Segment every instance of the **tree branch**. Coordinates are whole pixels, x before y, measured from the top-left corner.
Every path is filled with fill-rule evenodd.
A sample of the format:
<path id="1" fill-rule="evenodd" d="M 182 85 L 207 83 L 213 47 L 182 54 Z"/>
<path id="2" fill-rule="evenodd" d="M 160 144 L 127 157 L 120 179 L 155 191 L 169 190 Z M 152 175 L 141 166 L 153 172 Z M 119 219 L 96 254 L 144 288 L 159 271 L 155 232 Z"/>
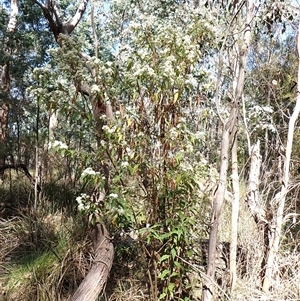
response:
<path id="1" fill-rule="evenodd" d="M 35 186 L 35 181 L 34 179 L 29 172 L 25 164 L 19 163 L 21 164 L 8 164 L 0 165 L 0 172 L 4 172 L 7 169 L 13 169 L 17 171 L 21 169 L 27 177 L 33 186 L 34 184 Z M 41 188 L 38 184 L 37 187 L 38 191 L 41 191 Z"/>
<path id="2" fill-rule="evenodd" d="M 47 4 L 45 5 L 36 0 L 31 0 L 35 3 L 42 9 L 44 16 L 47 20 L 49 23 L 50 28 L 54 35 L 56 41 L 58 41 L 58 37 L 61 32 L 62 32 L 60 27 L 57 25 L 50 12 L 51 12 L 51 1 L 47 1 Z"/>
<path id="3" fill-rule="evenodd" d="M 53 0 L 47 1 L 47 5 L 45 5 L 40 2 L 36 0 L 31 0 L 35 3 L 41 8 L 46 19 L 48 20 L 50 28 L 53 33 L 56 40 L 58 43 L 58 38 L 60 33 L 63 33 L 69 35 L 75 28 L 78 24 L 82 17 L 86 9 L 89 0 L 81 0 L 81 1 L 75 14 L 72 19 L 65 24 L 62 24 L 62 21 L 55 5 L 55 3 Z M 55 18 L 54 20 L 53 16 L 54 14 Z"/>
<path id="4" fill-rule="evenodd" d="M 86 9 L 87 5 L 87 4 L 89 0 L 81 0 L 81 3 L 80 3 L 76 12 L 72 19 L 67 23 L 68 24 L 63 25 L 63 32 L 67 34 L 70 34 L 75 28 L 81 19 Z"/>

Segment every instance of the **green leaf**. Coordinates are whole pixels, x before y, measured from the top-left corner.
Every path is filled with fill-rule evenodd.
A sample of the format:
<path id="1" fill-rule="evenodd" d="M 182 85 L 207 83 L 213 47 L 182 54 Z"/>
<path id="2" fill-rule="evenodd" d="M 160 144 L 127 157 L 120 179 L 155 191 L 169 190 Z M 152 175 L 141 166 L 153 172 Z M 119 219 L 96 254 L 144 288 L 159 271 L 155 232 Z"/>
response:
<path id="1" fill-rule="evenodd" d="M 160 300 L 164 299 L 167 295 L 165 292 L 163 293 L 159 296 L 159 300 Z"/>
<path id="2" fill-rule="evenodd" d="M 173 261 L 176 255 L 176 251 L 175 248 L 172 248 L 171 250 L 171 254 Z"/>
<path id="3" fill-rule="evenodd" d="M 173 273 L 172 271 L 172 275 L 171 273 L 170 277 L 179 276 L 180 274 L 179 273 L 174 271 Z"/>
<path id="4" fill-rule="evenodd" d="M 163 280 L 164 279 L 168 276 L 167 275 L 171 274 L 170 273 L 170 271 L 166 269 L 165 270 L 164 269 L 160 275 L 159 274 L 159 279 Z"/>
<path id="5" fill-rule="evenodd" d="M 160 263 L 170 258 L 170 255 L 168 254 L 164 254 L 164 255 L 160 257 L 159 262 Z"/>
<path id="6" fill-rule="evenodd" d="M 168 290 L 169 292 L 173 292 L 175 285 L 175 283 L 170 283 L 168 286 Z"/>

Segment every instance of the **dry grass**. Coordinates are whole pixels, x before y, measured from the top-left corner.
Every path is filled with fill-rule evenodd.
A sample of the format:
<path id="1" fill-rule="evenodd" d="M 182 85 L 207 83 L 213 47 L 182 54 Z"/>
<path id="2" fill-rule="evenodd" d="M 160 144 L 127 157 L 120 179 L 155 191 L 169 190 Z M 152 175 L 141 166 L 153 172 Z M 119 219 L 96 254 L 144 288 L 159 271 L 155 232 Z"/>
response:
<path id="1" fill-rule="evenodd" d="M 91 254 L 91 247 L 88 236 L 82 232 L 80 223 L 68 217 L 64 221 L 60 213 L 52 216 L 22 216 L 7 220 L 1 220 L 0 229 L 0 247 L 2 251 L 0 255 L 0 263 L 1 271 L 0 286 L 2 291 L 0 300 L 56 300 L 58 301 L 68 299 L 72 293 L 77 287 L 90 267 L 92 259 Z"/>
<path id="2" fill-rule="evenodd" d="M 18 212 L 17 208 L 27 200 L 23 195 L 22 201 L 13 202 L 15 208 L 0 220 L 0 300 L 31 301 L 68 301 L 88 271 L 93 260 L 92 256 L 93 252 L 85 222 L 80 217 L 65 215 L 59 210 L 54 213 L 49 213 L 53 208 L 53 199 L 50 203 L 44 202 L 44 207 L 33 214 L 25 205 Z M 236 290 L 232 296 L 229 291 L 228 280 L 228 269 L 218 268 L 218 275 L 223 279 L 218 289 L 220 300 L 238 301 L 243 300 L 255 301 L 262 300 L 278 301 L 285 300 L 300 300 L 300 255 L 296 252 L 297 248 L 287 248 L 279 255 L 276 268 L 276 279 L 271 291 L 268 295 L 261 293 L 261 262 L 263 254 L 263 240 L 245 204 L 241 201 L 238 241 L 246 257 L 242 267 L 239 271 Z M 99 297 L 99 301 L 114 301 L 149 300 L 147 266 L 139 245 L 135 242 L 115 240 L 115 259 L 105 293 Z M 196 243 L 193 257 L 184 259 L 190 264 L 193 289 L 195 295 L 194 300 L 200 300 L 202 283 L 205 271 L 198 253 L 199 244 Z M 220 225 L 220 240 L 229 242 L 230 234 L 230 202 L 226 201 Z M 193 233 L 195 240 L 203 239 L 203 226 L 199 232 Z M 17 192 L 23 194 L 29 189 L 24 186 L 20 185 Z M 12 196 L 11 192 L 7 192 L 8 202 Z M 60 196 L 56 192 L 55 199 Z M 26 204 L 31 204 L 28 199 Z"/>

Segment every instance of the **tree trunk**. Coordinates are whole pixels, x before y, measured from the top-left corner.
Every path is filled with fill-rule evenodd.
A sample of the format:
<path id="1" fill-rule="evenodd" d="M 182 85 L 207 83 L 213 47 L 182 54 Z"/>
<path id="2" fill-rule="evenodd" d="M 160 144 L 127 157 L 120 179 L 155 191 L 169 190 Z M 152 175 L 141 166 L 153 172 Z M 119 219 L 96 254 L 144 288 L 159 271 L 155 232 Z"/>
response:
<path id="1" fill-rule="evenodd" d="M 93 230 L 93 235 L 94 247 L 95 253 L 94 262 L 89 272 L 85 277 L 76 291 L 71 300 L 74 301 L 93 301 L 97 300 L 100 292 L 102 291 L 107 280 L 112 266 L 114 254 L 114 248 L 111 239 L 107 230 L 103 224 L 96 224 Z"/>
<path id="2" fill-rule="evenodd" d="M 260 153 L 260 141 L 258 140 L 253 146 L 251 150 L 250 161 L 250 167 L 248 184 L 246 200 L 247 205 L 252 216 L 259 230 L 263 234 L 264 246 L 264 255 L 261 264 L 261 271 L 260 276 L 264 277 L 266 264 L 266 260 L 269 248 L 269 237 L 270 221 L 266 212 L 262 206 L 261 206 L 259 194 L 259 182 L 261 162 L 262 160 Z"/>
<path id="3" fill-rule="evenodd" d="M 223 205 L 227 184 L 228 155 L 229 146 L 230 142 L 230 134 L 232 130 L 232 126 L 231 124 L 236 118 L 236 110 L 233 109 L 231 113 L 231 117 L 228 121 L 223 128 L 221 150 L 221 160 L 219 176 L 219 182 L 218 187 L 213 205 L 212 211 L 211 226 L 209 237 L 208 255 L 207 272 L 208 279 L 203 286 L 202 301 L 208 301 L 212 299 L 213 291 L 213 287 L 215 272 L 215 265 L 217 248 L 217 239 L 219 220 Z"/>
<path id="4" fill-rule="evenodd" d="M 233 142 L 232 151 L 232 180 L 233 198 L 232 203 L 231 226 L 231 230 L 230 253 L 230 265 L 229 263 L 230 271 L 230 278 L 231 292 L 233 292 L 235 288 L 237 275 L 236 259 L 237 255 L 237 238 L 238 228 L 239 206 L 239 201 L 240 197 L 239 184 L 238 165 L 237 146 L 237 128 L 235 125 L 233 137 L 235 137 Z"/>
<path id="5" fill-rule="evenodd" d="M 285 154 L 283 176 L 281 189 L 280 196 L 278 201 L 277 216 L 276 214 L 275 227 L 272 227 L 270 242 L 270 249 L 268 254 L 262 290 L 268 293 L 272 284 L 273 274 L 273 269 L 276 258 L 279 248 L 281 232 L 283 221 L 283 215 L 285 204 L 286 198 L 289 188 L 289 182 L 290 174 L 289 170 L 292 150 L 294 129 L 296 121 L 298 118 L 300 110 L 300 56 L 299 52 L 300 46 L 300 37 L 299 33 L 300 29 L 300 23 L 299 21 L 298 33 L 296 43 L 298 51 L 298 61 L 299 59 L 298 69 L 297 99 L 294 111 L 289 121 L 288 134 Z"/>
<path id="6" fill-rule="evenodd" d="M 109 275 L 110 270 L 112 266 L 114 253 L 114 248 L 104 224 L 97 224 L 94 229 L 94 236 L 95 258 L 91 269 L 75 293 L 72 299 L 74 301 L 95 301 L 103 289 Z M 72 18 L 63 25 L 59 12 L 53 2 L 53 0 L 47 1 L 45 5 L 37 0 L 31 0 L 35 3 L 42 9 L 43 13 L 58 44 L 61 45 L 62 39 L 60 36 L 61 34 L 70 35 L 80 21 L 86 9 L 89 0 L 80 0 L 77 10 Z M 103 114 L 106 114 L 109 123 L 114 118 L 111 104 L 105 103 L 102 99 L 93 97 L 90 92 L 90 88 L 87 83 L 76 83 L 81 94 L 88 96 L 93 107 L 93 112 L 96 124 L 96 130 L 99 137 L 101 138 L 102 124 L 99 117 Z M 103 158 L 102 171 L 106 179 L 105 189 L 102 193 L 103 201 L 108 187 L 109 171 L 107 158 Z M 86 53 L 77 53 L 84 63 L 91 58 Z M 89 69 L 96 82 L 96 70 L 88 68 Z M 79 70 L 74 70 L 75 72 Z"/>
<path id="7" fill-rule="evenodd" d="M 260 205 L 259 198 L 259 181 L 261 161 L 260 148 L 260 141 L 258 140 L 253 146 L 251 150 L 249 178 L 247 192 L 246 202 L 253 217 L 257 225 L 259 225 L 266 222 L 265 217 L 265 213 L 263 209 Z"/>
<path id="8" fill-rule="evenodd" d="M 10 64 L 10 56 L 13 50 L 10 45 L 9 40 L 12 37 L 6 37 L 4 42 L 5 46 L 5 50 L 8 58 L 2 68 L 1 77 L 1 86 L 5 96 L 5 99 L 0 100 L 1 105 L 0 106 L 0 166 L 5 165 L 6 151 L 7 134 L 8 120 L 8 114 L 9 110 L 8 99 L 10 91 L 10 70 L 9 72 Z M 18 8 L 18 4 L 17 0 L 11 0 L 10 12 L 10 16 L 8 24 L 6 29 L 6 33 L 10 35 L 15 32 L 17 25 Z M 1 177 L 4 175 L 0 173 Z"/>
<path id="9" fill-rule="evenodd" d="M 253 13 L 254 5 L 253 0 L 245 1 L 247 6 L 246 11 L 245 30 L 244 28 L 243 43 L 241 48 L 238 52 L 238 55 L 235 57 L 234 68 L 236 76 L 233 83 L 233 95 L 234 99 L 232 99 L 230 116 L 225 123 L 219 113 L 220 111 L 217 103 L 218 112 L 219 116 L 223 123 L 223 128 L 221 148 L 221 158 L 219 178 L 219 183 L 212 209 L 211 227 L 209 236 L 208 259 L 207 274 L 208 278 L 205 282 L 203 287 L 202 300 L 205 301 L 209 301 L 212 299 L 214 278 L 215 274 L 215 268 L 216 252 L 218 228 L 219 220 L 224 201 L 227 183 L 228 154 L 231 140 L 234 146 L 235 141 L 237 138 L 238 114 L 239 106 L 241 102 L 245 79 L 245 68 L 250 41 L 251 33 L 251 23 L 253 19 Z M 235 174 L 237 170 L 235 165 L 233 166 Z M 236 198 L 238 190 L 235 186 Z M 236 265 L 232 262 L 231 262 L 231 267 Z M 236 237 L 233 238 L 233 243 L 235 243 Z M 238 185 L 235 181 L 234 185 Z M 236 17 L 238 11 L 235 14 Z"/>

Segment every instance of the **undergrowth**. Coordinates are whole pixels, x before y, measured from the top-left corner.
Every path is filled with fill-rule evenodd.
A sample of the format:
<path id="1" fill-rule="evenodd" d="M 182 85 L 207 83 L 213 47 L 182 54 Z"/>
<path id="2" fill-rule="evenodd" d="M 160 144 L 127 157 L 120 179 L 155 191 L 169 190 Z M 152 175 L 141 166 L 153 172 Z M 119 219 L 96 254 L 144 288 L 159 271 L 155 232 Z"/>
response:
<path id="1" fill-rule="evenodd" d="M 53 186 L 47 185 L 40 204 L 36 211 L 32 211 L 33 197 L 33 188 L 24 180 L 18 178 L 16 182 L 0 186 L 1 198 L 0 233 L 0 300 L 7 301 L 13 300 L 18 301 L 68 301 L 89 270 L 93 261 L 93 249 L 91 243 L 88 221 L 72 207 L 72 197 L 74 202 L 74 188 L 62 182 Z M 217 267 L 217 277 L 216 290 L 219 300 L 258 300 L 300 300 L 300 292 L 299 288 L 300 278 L 300 257 L 296 249 L 282 249 L 276 268 L 276 282 L 268 296 L 262 294 L 260 281 L 263 239 L 259 233 L 249 213 L 245 204 L 241 202 L 239 234 L 239 245 L 243 258 L 239 263 L 237 286 L 234 294 L 230 294 L 229 287 L 228 258 L 226 263 Z M 149 300 L 149 275 L 147 275 L 148 258 L 143 253 L 140 242 L 123 229 L 118 229 L 112 224 L 110 228 L 115 248 L 115 258 L 108 282 L 104 292 L 99 298 L 100 301 L 114 301 Z M 189 258 L 183 259 L 190 268 L 189 279 L 193 293 L 188 300 L 200 300 L 202 283 L 205 272 L 205 264 L 201 248 L 201 238 L 194 232 L 195 241 L 192 247 L 194 251 Z M 228 240 L 230 212 L 230 202 L 226 202 L 223 212 L 222 220 L 220 225 L 222 240 Z M 224 254 L 219 258 L 229 256 Z"/>

